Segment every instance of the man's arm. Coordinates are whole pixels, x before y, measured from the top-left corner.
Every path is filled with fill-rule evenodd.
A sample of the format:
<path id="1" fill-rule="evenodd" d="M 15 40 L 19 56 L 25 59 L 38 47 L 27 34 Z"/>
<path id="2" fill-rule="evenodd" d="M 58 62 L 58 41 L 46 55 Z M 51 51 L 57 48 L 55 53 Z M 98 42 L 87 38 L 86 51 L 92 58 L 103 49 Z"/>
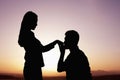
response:
<path id="1" fill-rule="evenodd" d="M 60 50 L 61 53 L 60 56 L 58 63 L 57 70 L 59 72 L 65 71 L 66 67 L 64 60 L 65 50 L 65 49 L 62 42 L 60 42 L 58 43 Z"/>
<path id="2" fill-rule="evenodd" d="M 60 56 L 60 58 L 58 62 L 57 71 L 60 72 L 65 71 L 65 67 L 66 67 L 64 62 L 63 61 L 64 56 Z"/>

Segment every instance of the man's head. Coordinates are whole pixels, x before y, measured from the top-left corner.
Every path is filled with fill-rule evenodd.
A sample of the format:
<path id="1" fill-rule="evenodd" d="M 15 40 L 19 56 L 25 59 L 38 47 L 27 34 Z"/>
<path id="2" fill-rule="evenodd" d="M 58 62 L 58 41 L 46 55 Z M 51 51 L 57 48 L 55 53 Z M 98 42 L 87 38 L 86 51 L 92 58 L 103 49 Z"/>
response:
<path id="1" fill-rule="evenodd" d="M 78 32 L 77 32 L 73 30 L 70 30 L 65 33 L 65 38 L 64 45 L 65 43 L 65 48 L 68 49 L 75 48 L 73 47 L 77 46 L 79 40 L 79 36 Z"/>

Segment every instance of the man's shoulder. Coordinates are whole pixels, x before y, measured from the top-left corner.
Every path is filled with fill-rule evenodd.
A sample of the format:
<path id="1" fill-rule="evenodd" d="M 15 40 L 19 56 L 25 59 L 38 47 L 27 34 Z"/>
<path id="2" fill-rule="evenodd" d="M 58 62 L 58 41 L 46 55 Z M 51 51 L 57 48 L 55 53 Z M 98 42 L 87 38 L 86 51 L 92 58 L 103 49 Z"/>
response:
<path id="1" fill-rule="evenodd" d="M 81 50 L 79 49 L 78 51 L 78 55 L 84 57 L 82 56 L 86 57 L 85 53 Z"/>
<path id="2" fill-rule="evenodd" d="M 82 54 L 84 54 L 84 52 L 80 49 L 78 49 L 78 52 Z"/>

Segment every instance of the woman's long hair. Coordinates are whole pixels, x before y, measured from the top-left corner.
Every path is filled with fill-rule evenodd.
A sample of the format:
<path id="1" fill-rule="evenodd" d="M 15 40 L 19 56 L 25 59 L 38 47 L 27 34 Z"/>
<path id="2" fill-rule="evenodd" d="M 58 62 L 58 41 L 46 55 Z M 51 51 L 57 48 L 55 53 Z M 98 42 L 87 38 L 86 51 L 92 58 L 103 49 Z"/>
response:
<path id="1" fill-rule="evenodd" d="M 30 11 L 28 11 L 24 16 L 22 22 L 21 21 L 21 26 L 18 40 L 18 44 L 22 47 L 24 46 L 24 36 L 26 32 L 30 30 L 31 29 L 29 29 L 31 25 L 32 25 L 34 21 L 37 17 L 37 16 L 34 12 Z"/>

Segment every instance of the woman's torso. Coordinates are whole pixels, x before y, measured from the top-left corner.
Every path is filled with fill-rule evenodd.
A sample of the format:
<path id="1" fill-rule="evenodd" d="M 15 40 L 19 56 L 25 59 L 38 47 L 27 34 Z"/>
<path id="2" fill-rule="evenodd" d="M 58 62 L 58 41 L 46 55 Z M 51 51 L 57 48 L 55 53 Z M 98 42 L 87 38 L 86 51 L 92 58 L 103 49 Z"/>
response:
<path id="1" fill-rule="evenodd" d="M 25 33 L 24 40 L 24 48 L 26 52 L 25 53 L 25 61 L 28 63 L 36 65 L 40 65 L 41 67 L 44 66 L 43 58 L 42 53 L 42 49 L 43 47 L 39 40 L 35 38 L 34 33 L 32 31 L 28 31 L 30 32 Z"/>

